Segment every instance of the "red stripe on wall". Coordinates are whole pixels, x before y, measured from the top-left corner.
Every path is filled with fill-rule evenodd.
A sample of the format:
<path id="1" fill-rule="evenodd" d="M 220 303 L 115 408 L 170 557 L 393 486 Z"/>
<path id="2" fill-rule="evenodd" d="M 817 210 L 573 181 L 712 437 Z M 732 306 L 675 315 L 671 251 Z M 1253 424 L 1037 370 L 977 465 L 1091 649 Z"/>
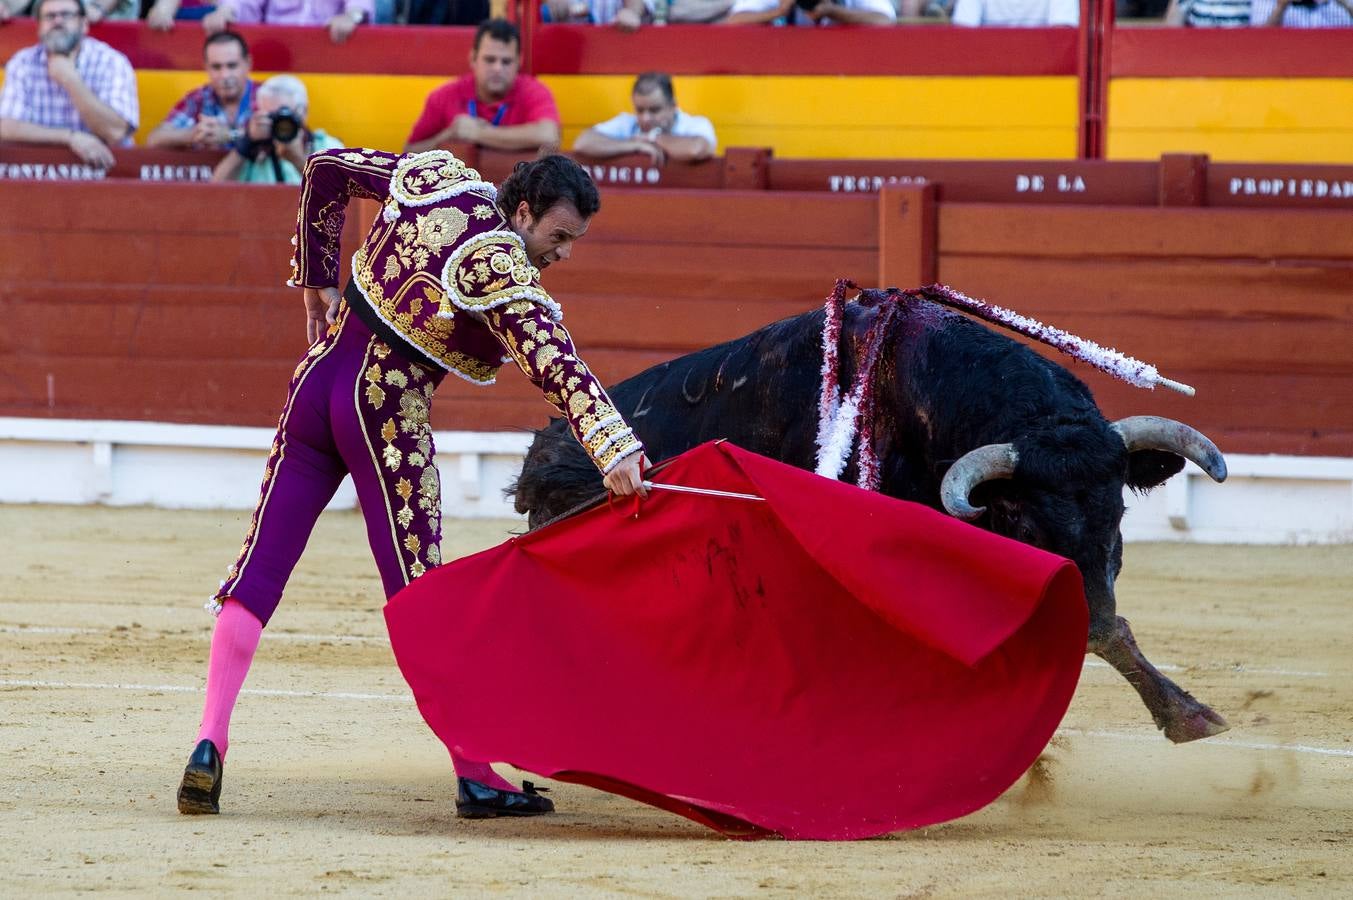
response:
<path id="1" fill-rule="evenodd" d="M 678 75 L 711 74 L 748 75 L 1011 75 L 1075 75 L 1077 71 L 1076 29 L 953 29 L 941 26 L 925 27 L 801 29 L 694 25 L 644 29 L 632 35 L 594 26 L 550 25 L 534 29 L 533 67 L 536 74 L 606 74 L 629 75 L 657 68 Z M 458 27 L 362 26 L 343 46 L 332 45 L 324 27 L 237 26 L 252 49 L 254 70 L 397 75 L 458 76 L 465 71 L 475 29 Z M 199 70 L 202 65 L 203 30 L 185 21 L 169 33 L 154 32 L 140 23 L 116 22 L 94 26 L 90 33 L 128 55 L 136 69 Z M 28 19 L 0 28 L 0 61 L 36 41 L 35 28 Z"/>
<path id="2" fill-rule="evenodd" d="M 1120 77 L 1353 77 L 1353 29 L 1292 29 L 1270 28 L 1237 29 L 1132 28 L 1115 30 L 1111 37 L 1110 76 Z"/>
<path id="3" fill-rule="evenodd" d="M 535 29 L 534 64 L 537 74 L 625 74 L 657 69 L 680 75 L 845 75 L 868 76 L 1013 75 L 1020 76 L 1077 74 L 1077 30 L 1069 28 L 1027 29 L 965 29 L 931 26 L 884 28 L 780 28 L 692 25 L 646 28 L 633 34 L 589 26 L 553 25 Z"/>
<path id="4" fill-rule="evenodd" d="M 333 45 L 324 27 L 233 26 L 249 43 L 255 71 L 284 72 L 454 76 L 468 70 L 467 58 L 472 44 L 474 28 L 411 26 L 372 26 L 359 28 L 343 46 Z M 199 70 L 203 67 L 204 30 L 193 22 L 180 22 L 171 33 L 159 33 L 135 22 L 108 22 L 91 27 L 91 34 L 127 55 L 136 69 Z M 7 59 L 18 50 L 36 43 L 36 32 L 31 20 L 15 20 L 0 30 L 0 59 Z"/>

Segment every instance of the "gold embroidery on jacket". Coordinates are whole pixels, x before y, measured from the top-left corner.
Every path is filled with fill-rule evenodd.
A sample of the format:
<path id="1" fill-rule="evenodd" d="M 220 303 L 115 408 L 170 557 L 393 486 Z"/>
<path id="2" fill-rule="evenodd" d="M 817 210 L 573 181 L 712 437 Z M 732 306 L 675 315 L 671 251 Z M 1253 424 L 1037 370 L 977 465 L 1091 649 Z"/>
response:
<path id="1" fill-rule="evenodd" d="M 382 318 L 413 344 L 443 365 L 478 383 L 492 383 L 500 366 L 448 348 L 448 342 L 456 327 L 456 319 L 434 316 L 425 318 L 419 327 L 415 325 L 415 318 L 421 311 L 423 304 L 431 304 L 440 309 L 444 306 L 445 296 L 440 286 L 430 274 L 417 271 L 391 295 L 387 295 L 385 285 L 374 276 L 366 244 L 354 254 L 353 276 L 362 292 L 370 301 Z M 408 223 L 399 223 L 407 226 L 409 236 L 417 238 L 414 226 Z M 386 258 L 386 273 L 391 272 L 392 255 Z M 381 240 L 374 244 L 379 249 Z"/>
<path id="2" fill-rule="evenodd" d="M 390 184 L 390 195 L 402 206 L 414 206 L 427 205 L 452 194 L 451 189 L 465 182 L 482 182 L 481 175 L 447 150 L 431 150 L 407 156 L 396 166 Z M 492 186 L 485 184 L 485 189 L 492 190 Z"/>
<path id="3" fill-rule="evenodd" d="M 516 301 L 533 301 L 555 314 L 557 306 L 539 284 L 539 272 L 529 261 L 521 238 L 512 231 L 485 231 L 468 239 L 452 253 L 443 270 L 442 287 L 456 308 L 468 310 L 484 310 Z"/>

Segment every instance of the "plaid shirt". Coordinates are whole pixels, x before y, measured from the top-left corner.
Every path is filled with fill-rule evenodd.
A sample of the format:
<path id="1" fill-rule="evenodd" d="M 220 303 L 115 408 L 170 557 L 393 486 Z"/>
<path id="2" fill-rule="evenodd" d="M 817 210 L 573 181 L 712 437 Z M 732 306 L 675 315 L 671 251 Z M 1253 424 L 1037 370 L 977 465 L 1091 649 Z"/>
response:
<path id="1" fill-rule="evenodd" d="M 257 81 L 249 80 L 246 84 L 233 121 L 228 115 L 209 83 L 183 96 L 165 118 L 164 123 L 176 129 L 192 128 L 201 117 L 223 119 L 231 129 L 244 129 L 256 106 L 256 92 L 260 86 Z"/>
<path id="2" fill-rule="evenodd" d="M 278 25 L 325 25 L 334 16 L 347 11 L 359 11 L 364 14 L 366 22 L 371 23 L 375 12 L 375 0 L 222 0 L 218 7 L 233 8 L 236 21 L 242 23 L 264 23 Z"/>
<path id="3" fill-rule="evenodd" d="M 47 75 L 47 49 L 39 44 L 19 50 L 6 64 L 3 86 L 0 90 L 0 117 L 48 127 L 88 131 L 68 93 Z M 139 108 L 135 74 L 127 57 L 99 40 L 86 36 L 80 41 L 75 57 L 75 68 L 81 79 L 101 101 L 129 123 L 130 128 L 124 144 L 131 145 L 131 133 L 139 125 Z"/>

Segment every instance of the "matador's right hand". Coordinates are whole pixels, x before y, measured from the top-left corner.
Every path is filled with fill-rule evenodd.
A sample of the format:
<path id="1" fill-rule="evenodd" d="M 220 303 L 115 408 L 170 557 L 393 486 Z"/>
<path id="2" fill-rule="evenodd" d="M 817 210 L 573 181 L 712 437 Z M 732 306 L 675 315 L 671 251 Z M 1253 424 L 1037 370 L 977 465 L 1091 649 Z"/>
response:
<path id="1" fill-rule="evenodd" d="M 337 288 L 333 287 L 318 288 L 304 288 L 304 301 L 307 318 L 307 341 L 312 345 L 324 337 L 329 326 L 336 324 L 341 295 Z"/>

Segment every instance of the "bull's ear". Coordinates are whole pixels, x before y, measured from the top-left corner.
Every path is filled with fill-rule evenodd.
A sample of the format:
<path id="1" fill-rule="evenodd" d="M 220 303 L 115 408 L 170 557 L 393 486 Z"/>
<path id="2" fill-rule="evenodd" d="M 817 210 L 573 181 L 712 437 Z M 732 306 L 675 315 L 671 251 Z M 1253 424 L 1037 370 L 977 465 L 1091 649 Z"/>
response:
<path id="1" fill-rule="evenodd" d="M 1129 454 L 1128 470 L 1126 484 L 1134 490 L 1145 491 L 1158 486 L 1182 470 L 1185 461 L 1182 457 L 1167 451 L 1147 449 L 1135 451 Z"/>

